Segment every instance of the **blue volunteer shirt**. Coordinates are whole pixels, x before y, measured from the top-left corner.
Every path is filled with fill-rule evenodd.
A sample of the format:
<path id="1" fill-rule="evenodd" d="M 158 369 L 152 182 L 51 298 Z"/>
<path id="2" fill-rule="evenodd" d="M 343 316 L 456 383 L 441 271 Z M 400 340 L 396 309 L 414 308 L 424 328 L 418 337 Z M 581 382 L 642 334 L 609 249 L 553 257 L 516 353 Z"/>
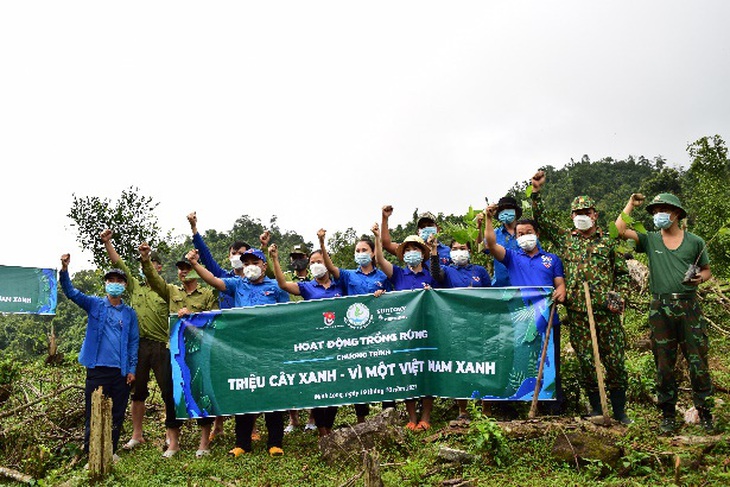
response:
<path id="1" fill-rule="evenodd" d="M 122 362 L 120 346 L 122 342 L 122 331 L 124 324 L 124 309 L 122 304 L 114 306 L 107 301 L 107 310 L 105 323 L 102 330 L 96 361 L 96 366 L 102 366 L 118 368 L 122 369 Z"/>
<path id="2" fill-rule="evenodd" d="M 233 270 L 226 271 L 222 268 L 213 257 L 211 252 L 199 233 L 194 233 L 192 240 L 194 247 L 199 251 L 199 262 L 216 277 L 223 279 L 224 278 L 229 278 L 238 277 Z M 221 293 L 219 296 L 219 305 L 220 309 L 228 309 L 235 306 L 235 297 L 226 293 Z"/>
<path id="3" fill-rule="evenodd" d="M 437 253 L 439 257 L 441 267 L 442 266 L 446 266 L 452 263 L 451 258 L 450 251 L 450 247 L 441 243 L 438 243 L 437 248 Z"/>
<path id="4" fill-rule="evenodd" d="M 236 276 L 222 279 L 226 286 L 226 294 L 234 297 L 234 307 L 243 307 L 270 304 L 289 302 L 289 294 L 280 288 L 275 280 L 265 277 L 261 283 L 252 283 L 249 279 Z"/>
<path id="5" fill-rule="evenodd" d="M 409 267 L 403 268 L 393 264 L 393 273 L 391 278 L 391 282 L 394 290 L 398 291 L 403 290 L 410 290 L 423 289 L 427 285 L 437 289 L 438 285 L 430 273 L 427 267 L 423 266 L 421 271 L 414 273 Z"/>
<path id="6" fill-rule="evenodd" d="M 492 281 L 492 286 L 497 287 L 505 287 L 517 284 L 511 284 L 509 274 L 504 264 L 494 259 L 493 263 L 494 271 L 494 275 Z M 505 226 L 501 226 L 495 229 L 496 241 L 497 243 L 506 249 L 519 250 L 516 237 L 508 232 Z M 490 253 L 488 249 L 486 249 L 482 252 L 489 255 Z"/>
<path id="7" fill-rule="evenodd" d="M 330 286 L 327 288 L 313 279 L 308 281 L 301 281 L 297 283 L 300 293 L 304 300 L 340 297 L 346 295 L 340 283 L 332 280 L 330 282 Z"/>
<path id="8" fill-rule="evenodd" d="M 533 256 L 529 256 L 522 250 L 505 249 L 506 251 L 505 256 L 502 262 L 509 273 L 510 280 L 512 286 L 554 286 L 554 278 L 560 277 L 564 279 L 564 272 L 562 262 L 557 255 L 540 250 Z"/>
<path id="9" fill-rule="evenodd" d="M 378 290 L 383 290 L 388 291 L 392 290 L 392 285 L 383 271 L 375 267 L 370 273 L 365 274 L 360 266 L 357 269 L 353 270 L 339 268 L 339 281 L 342 287 L 346 291 L 346 295 L 354 295 L 371 294 Z"/>
<path id="10" fill-rule="evenodd" d="M 452 265 L 441 268 L 445 275 L 445 280 L 444 285 L 449 288 L 466 287 L 491 287 L 491 279 L 486 269 L 482 266 L 471 264 L 464 266 L 458 266 Z"/>

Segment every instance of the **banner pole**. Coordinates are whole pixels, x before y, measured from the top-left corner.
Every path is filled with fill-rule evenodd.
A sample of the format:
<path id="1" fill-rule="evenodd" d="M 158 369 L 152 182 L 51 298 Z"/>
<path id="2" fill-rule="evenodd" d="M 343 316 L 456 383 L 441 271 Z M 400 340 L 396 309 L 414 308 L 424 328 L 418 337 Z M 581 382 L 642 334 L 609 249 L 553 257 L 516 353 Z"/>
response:
<path id="1" fill-rule="evenodd" d="M 534 393 L 528 417 L 531 419 L 535 418 L 537 408 L 539 391 L 541 386 L 544 364 L 546 359 L 547 349 L 552 327 L 556 305 L 556 301 L 552 303 L 547 327 L 541 355 Z"/>

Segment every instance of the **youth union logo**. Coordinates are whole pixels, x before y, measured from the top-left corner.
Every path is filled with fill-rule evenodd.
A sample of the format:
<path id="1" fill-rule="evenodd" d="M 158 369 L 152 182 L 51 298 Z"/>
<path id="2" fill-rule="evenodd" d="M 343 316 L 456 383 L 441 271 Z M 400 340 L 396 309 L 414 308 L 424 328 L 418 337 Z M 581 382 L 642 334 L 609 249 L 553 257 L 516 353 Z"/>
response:
<path id="1" fill-rule="evenodd" d="M 327 312 L 323 312 L 323 316 L 324 324 L 327 326 L 331 326 L 335 321 L 335 316 L 336 318 L 335 312 L 329 311 Z"/>
<path id="2" fill-rule="evenodd" d="M 373 318 L 368 308 L 361 303 L 355 303 L 350 306 L 346 312 L 345 321 L 347 325 L 354 329 L 363 329 L 369 325 Z"/>

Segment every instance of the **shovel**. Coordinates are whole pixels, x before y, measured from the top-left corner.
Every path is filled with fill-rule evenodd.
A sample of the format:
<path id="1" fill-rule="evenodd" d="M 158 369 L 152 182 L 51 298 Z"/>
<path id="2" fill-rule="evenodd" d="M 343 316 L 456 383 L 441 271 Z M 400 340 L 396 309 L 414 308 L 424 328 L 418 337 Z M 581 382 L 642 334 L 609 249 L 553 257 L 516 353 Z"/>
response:
<path id="1" fill-rule="evenodd" d="M 583 282 L 588 316 L 593 350 L 594 365 L 596 370 L 601 406 L 603 415 L 591 419 L 592 423 L 601 424 L 607 426 L 611 425 L 611 420 L 608 414 L 608 405 L 599 353 L 596 329 L 588 283 Z"/>

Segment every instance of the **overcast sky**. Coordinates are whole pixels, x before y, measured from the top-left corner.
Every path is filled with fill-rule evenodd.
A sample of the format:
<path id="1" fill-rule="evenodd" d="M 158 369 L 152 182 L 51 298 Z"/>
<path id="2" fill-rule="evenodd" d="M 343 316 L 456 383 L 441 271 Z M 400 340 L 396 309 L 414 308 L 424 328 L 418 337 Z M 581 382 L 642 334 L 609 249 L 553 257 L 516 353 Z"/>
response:
<path id="1" fill-rule="evenodd" d="M 518 180 L 525 180 L 542 164 L 560 167 L 587 154 L 591 159 L 662 156 L 672 165 L 687 165 L 686 145 L 704 135 L 719 134 L 730 141 L 730 1 L 593 1 L 353 2 L 277 2 L 127 2 L 21 1 L 0 3 L 0 159 L 4 176 L 0 199 L 3 225 L 0 264 L 57 268 L 62 252 L 72 253 L 71 271 L 89 267 L 88 256 L 77 244 L 68 214 L 73 195 L 116 198 L 131 185 L 159 203 L 157 214 L 164 230 L 188 234 L 187 213 L 197 210 L 200 230 L 228 231 L 244 213 L 267 222 L 276 214 L 281 229 L 294 230 L 314 242 L 317 229 L 368 231 L 385 203 L 395 206 L 392 225 L 408 222 L 414 209 L 456 214 L 499 198 Z"/>

